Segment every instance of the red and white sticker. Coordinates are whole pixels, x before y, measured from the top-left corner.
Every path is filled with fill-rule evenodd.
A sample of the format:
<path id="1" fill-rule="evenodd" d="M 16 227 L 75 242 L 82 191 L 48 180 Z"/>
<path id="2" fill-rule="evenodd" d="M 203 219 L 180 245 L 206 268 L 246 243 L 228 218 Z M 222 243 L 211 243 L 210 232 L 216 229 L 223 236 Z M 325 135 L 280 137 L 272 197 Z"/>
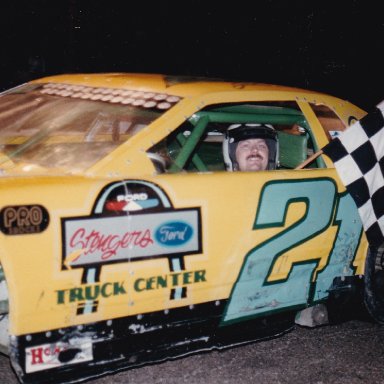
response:
<path id="1" fill-rule="evenodd" d="M 72 344 L 60 342 L 44 344 L 37 346 L 26 348 L 26 373 L 30 373 L 54 368 L 67 365 L 89 361 L 93 361 L 92 341 L 81 339 L 81 343 Z"/>

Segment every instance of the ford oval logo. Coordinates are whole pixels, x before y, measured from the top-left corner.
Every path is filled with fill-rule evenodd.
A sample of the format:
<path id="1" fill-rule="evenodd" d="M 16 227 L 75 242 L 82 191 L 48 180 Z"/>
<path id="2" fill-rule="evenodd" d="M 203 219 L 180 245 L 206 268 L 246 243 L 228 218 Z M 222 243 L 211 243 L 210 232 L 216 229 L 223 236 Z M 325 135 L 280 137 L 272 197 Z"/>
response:
<path id="1" fill-rule="evenodd" d="M 166 246 L 179 246 L 184 244 L 188 242 L 191 238 L 193 234 L 193 228 L 187 223 L 179 221 L 170 222 L 163 224 L 156 230 L 155 234 L 155 238 L 157 241 L 159 243 Z"/>

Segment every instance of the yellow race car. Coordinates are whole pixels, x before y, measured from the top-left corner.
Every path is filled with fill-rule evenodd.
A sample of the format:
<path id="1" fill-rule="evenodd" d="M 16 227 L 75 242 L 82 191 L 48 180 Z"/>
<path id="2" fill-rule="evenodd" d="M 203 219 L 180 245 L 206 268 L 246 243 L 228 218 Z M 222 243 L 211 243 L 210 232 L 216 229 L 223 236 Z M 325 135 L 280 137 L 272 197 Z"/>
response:
<path id="1" fill-rule="evenodd" d="M 0 241 L 0 350 L 8 354 L 19 380 L 24 383 L 73 382 L 117 370 L 205 349 L 218 348 L 277 335 L 287 331 L 309 310 L 328 303 L 331 299 L 363 281 L 368 245 L 355 204 L 341 183 L 330 159 L 323 155 L 309 162 L 305 161 L 354 121 L 364 116 L 365 112 L 350 103 L 328 95 L 289 87 L 157 75 L 116 73 L 54 76 L 36 80 L 0 94 L 0 170 L 1 174 Z M 259 171 L 237 171 L 232 144 L 241 141 L 234 133 L 239 126 L 250 132 L 256 127 L 273 132 L 273 152 L 269 146 L 269 166 Z M 370 310 L 374 315 L 377 306 L 371 304 Z"/>

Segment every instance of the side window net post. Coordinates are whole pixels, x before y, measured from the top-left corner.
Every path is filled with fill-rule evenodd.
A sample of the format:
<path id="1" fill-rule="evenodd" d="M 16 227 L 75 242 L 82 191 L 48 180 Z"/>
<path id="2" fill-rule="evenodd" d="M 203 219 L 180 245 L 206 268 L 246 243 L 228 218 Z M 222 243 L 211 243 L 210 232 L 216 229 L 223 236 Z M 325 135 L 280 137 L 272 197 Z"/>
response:
<path id="1" fill-rule="evenodd" d="M 198 153 L 194 153 L 192 157 L 192 162 L 196 168 L 197 169 L 200 171 L 208 171 L 208 169 L 204 163 L 201 159 Z M 187 140 L 183 133 L 179 133 L 176 138 L 181 148 L 184 146 Z"/>
<path id="2" fill-rule="evenodd" d="M 170 172 L 175 172 L 179 171 L 184 168 L 185 165 L 204 133 L 207 125 L 209 121 L 209 116 L 202 116 L 198 121 L 196 125 L 189 136 L 186 140 L 180 152 L 177 156 L 174 162 L 170 168 Z"/>
<path id="3" fill-rule="evenodd" d="M 318 152 L 319 148 L 314 138 L 311 130 L 306 120 L 303 120 L 301 124 L 301 125 L 305 130 L 308 136 L 309 146 L 313 148 L 313 152 Z M 320 156 L 316 158 L 314 162 L 311 162 L 318 168 L 326 168 L 325 162 L 321 156 Z M 312 156 L 313 153 L 308 154 Z"/>

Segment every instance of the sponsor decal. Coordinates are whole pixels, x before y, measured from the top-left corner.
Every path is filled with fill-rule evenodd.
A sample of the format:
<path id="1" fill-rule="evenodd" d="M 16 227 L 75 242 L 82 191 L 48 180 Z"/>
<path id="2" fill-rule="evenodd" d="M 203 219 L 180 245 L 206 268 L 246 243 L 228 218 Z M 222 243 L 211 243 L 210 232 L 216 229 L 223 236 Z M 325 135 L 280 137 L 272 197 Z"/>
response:
<path id="1" fill-rule="evenodd" d="M 175 288 L 180 287 L 201 282 L 206 282 L 206 270 L 199 270 L 195 271 L 185 271 L 163 275 L 153 276 L 146 278 L 139 278 L 134 281 L 134 289 L 136 292 L 140 292 L 148 290 L 154 290 L 164 288 Z"/>
<path id="2" fill-rule="evenodd" d="M 68 344 L 70 343 L 60 342 L 48 344 L 44 344 L 37 346 L 25 348 L 26 369 L 26 373 L 30 373 L 55 368 L 61 366 L 84 362 L 93 360 L 92 342 L 87 338 L 79 338 L 76 343 Z"/>
<path id="3" fill-rule="evenodd" d="M 86 306 L 87 302 L 97 301 L 101 298 L 107 299 L 114 296 L 127 295 L 128 293 L 126 286 L 127 282 L 109 282 L 101 284 L 91 284 L 65 289 L 56 290 L 56 301 L 58 305 L 77 303 L 82 307 Z M 196 270 L 194 271 L 183 271 L 172 273 L 146 277 L 141 277 L 134 280 L 130 289 L 134 289 L 137 293 L 149 290 L 154 290 L 166 288 L 173 289 L 207 281 L 206 276 L 206 270 Z"/>
<path id="4" fill-rule="evenodd" d="M 89 216 L 61 218 L 62 238 L 62 269 L 83 268 L 81 287 L 55 291 L 57 305 L 78 302 L 77 314 L 96 312 L 100 298 L 126 294 L 127 290 L 123 283 L 100 283 L 102 265 L 113 263 L 132 262 L 154 258 L 167 258 L 170 271 L 169 275 L 137 279 L 131 288 L 139 292 L 153 289 L 170 288 L 170 300 L 180 299 L 187 296 L 187 285 L 205 281 L 205 271 L 185 271 L 185 255 L 202 254 L 201 225 L 201 216 L 199 207 L 175 209 L 165 192 L 158 185 L 142 180 L 124 180 L 107 184 L 100 192 Z"/>
<path id="5" fill-rule="evenodd" d="M 57 304 L 63 304 L 77 302 L 82 302 L 94 300 L 98 300 L 100 298 L 107 298 L 115 296 L 123 295 L 128 294 L 124 286 L 124 282 L 108 282 L 103 284 L 89 285 L 67 289 L 59 290 L 56 291 L 57 295 Z"/>
<path id="6" fill-rule="evenodd" d="M 20 235 L 41 233 L 46 229 L 49 223 L 49 215 L 47 210 L 42 205 L 20 205 L 18 206 L 7 206 L 1 209 L 0 214 L 0 230 L 7 235 Z"/>
<path id="7" fill-rule="evenodd" d="M 135 211 L 144 209 L 148 200 L 148 195 L 145 193 L 132 193 L 134 194 L 117 195 L 116 200 L 111 200 L 107 201 L 106 205 L 106 209 L 110 211 L 125 211 L 123 212 L 131 211 Z"/>
<path id="8" fill-rule="evenodd" d="M 193 228 L 189 224 L 185 222 L 178 221 L 176 222 L 170 222 L 163 224 L 159 227 L 157 229 L 155 233 L 155 238 L 158 243 L 166 246 L 175 247 L 182 245 L 188 242 L 193 236 Z"/>
<path id="9" fill-rule="evenodd" d="M 105 216 L 118 215 L 125 214 L 129 212 L 141 211 L 152 212 L 161 211 L 165 209 L 172 208 L 168 198 L 160 188 L 148 182 L 133 180 L 126 181 L 117 182 L 106 186 L 101 192 L 92 211 L 93 214 L 101 214 Z"/>
<path id="10" fill-rule="evenodd" d="M 164 257 L 170 255 L 200 253 L 200 233 L 199 229 L 200 215 L 199 209 L 191 208 L 157 213 L 112 217 L 69 218 L 63 219 L 64 252 L 63 263 L 66 268 L 81 267 L 89 265 L 101 265 L 105 263 L 140 260 L 150 257 Z"/>

